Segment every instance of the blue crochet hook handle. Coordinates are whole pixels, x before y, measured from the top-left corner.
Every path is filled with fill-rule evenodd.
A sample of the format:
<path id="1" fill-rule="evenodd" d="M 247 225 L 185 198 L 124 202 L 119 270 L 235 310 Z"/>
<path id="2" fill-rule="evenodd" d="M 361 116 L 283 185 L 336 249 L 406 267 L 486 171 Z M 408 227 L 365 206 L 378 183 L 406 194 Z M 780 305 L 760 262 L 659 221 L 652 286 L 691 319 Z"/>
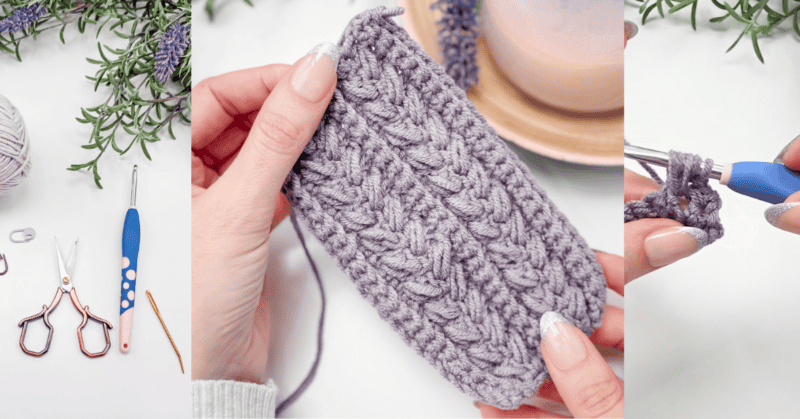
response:
<path id="1" fill-rule="evenodd" d="M 739 162 L 726 166 L 720 179 L 720 183 L 727 186 L 732 190 L 738 193 L 773 204 L 784 202 L 792 194 L 800 191 L 800 172 L 789 169 L 782 164 L 761 162 Z"/>
<path id="2" fill-rule="evenodd" d="M 773 204 L 784 202 L 788 196 L 800 191 L 800 172 L 789 169 L 778 163 L 754 162 L 740 162 L 723 166 L 718 164 L 714 164 L 710 177 L 719 180 L 722 185 L 726 185 L 732 190 L 738 193 Z M 663 152 L 626 144 L 624 153 L 626 157 L 632 158 L 643 163 L 648 163 L 666 167 L 669 163 L 669 154 Z"/>
<path id="3" fill-rule="evenodd" d="M 131 205 L 126 214 L 123 230 L 122 241 L 122 276 L 120 302 L 120 327 L 119 344 L 121 353 L 128 353 L 131 348 L 131 342 L 135 296 L 136 281 L 138 269 L 138 258 L 140 242 L 140 224 L 138 211 L 135 207 L 136 203 L 136 192 L 138 177 L 138 167 L 134 166 L 132 178 L 131 199 Z"/>

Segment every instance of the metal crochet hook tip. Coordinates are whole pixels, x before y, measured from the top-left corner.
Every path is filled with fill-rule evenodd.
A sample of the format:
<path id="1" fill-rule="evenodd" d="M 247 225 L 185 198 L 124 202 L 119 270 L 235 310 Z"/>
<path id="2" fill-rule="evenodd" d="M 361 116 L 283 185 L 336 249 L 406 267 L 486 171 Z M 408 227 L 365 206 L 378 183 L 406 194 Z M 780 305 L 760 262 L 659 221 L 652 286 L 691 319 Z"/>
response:
<path id="1" fill-rule="evenodd" d="M 669 154 L 664 152 L 626 144 L 624 147 L 624 156 L 638 161 L 644 163 L 653 164 L 662 167 L 667 167 L 669 164 Z M 712 168 L 710 178 L 717 180 L 720 180 L 725 169 L 723 165 L 717 164 L 715 163 Z"/>
<path id="2" fill-rule="evenodd" d="M 134 165 L 132 174 L 131 193 L 131 200 L 130 207 L 135 209 L 136 203 L 136 198 L 138 179 L 138 165 Z"/>

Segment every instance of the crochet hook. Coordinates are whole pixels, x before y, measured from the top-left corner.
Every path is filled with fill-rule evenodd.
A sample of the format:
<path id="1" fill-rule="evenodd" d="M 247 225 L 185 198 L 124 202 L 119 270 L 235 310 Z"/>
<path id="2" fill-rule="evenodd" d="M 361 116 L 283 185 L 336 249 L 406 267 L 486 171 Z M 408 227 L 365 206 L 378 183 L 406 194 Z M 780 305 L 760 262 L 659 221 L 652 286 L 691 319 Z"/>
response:
<path id="1" fill-rule="evenodd" d="M 133 318 L 133 311 L 135 299 L 135 291 L 138 268 L 138 257 L 140 241 L 140 226 L 138 210 L 136 208 L 136 200 L 138 177 L 138 166 L 134 165 L 132 176 L 130 207 L 126 214 L 123 230 L 122 241 L 122 277 L 120 303 L 120 328 L 119 343 L 121 352 L 126 353 L 130 352 Z"/>
<path id="2" fill-rule="evenodd" d="M 738 193 L 766 202 L 773 204 L 784 202 L 788 196 L 800 190 L 800 172 L 792 170 L 779 163 L 755 162 L 739 162 L 725 165 L 714 164 L 710 177 Z M 625 144 L 624 156 L 645 163 L 649 163 L 663 167 L 667 167 L 669 163 L 669 154 L 663 152 Z"/>

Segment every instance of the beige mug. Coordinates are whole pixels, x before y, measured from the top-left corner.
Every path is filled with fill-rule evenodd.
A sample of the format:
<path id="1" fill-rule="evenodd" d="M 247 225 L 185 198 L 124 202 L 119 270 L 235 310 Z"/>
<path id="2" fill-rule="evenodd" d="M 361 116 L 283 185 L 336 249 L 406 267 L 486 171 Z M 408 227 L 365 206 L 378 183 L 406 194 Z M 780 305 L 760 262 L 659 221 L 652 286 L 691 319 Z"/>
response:
<path id="1" fill-rule="evenodd" d="M 623 30 L 623 2 L 618 0 L 483 0 L 481 7 L 481 29 L 496 64 L 513 84 L 533 98 L 552 106 L 578 112 L 603 112 L 622 108 L 624 103 Z"/>

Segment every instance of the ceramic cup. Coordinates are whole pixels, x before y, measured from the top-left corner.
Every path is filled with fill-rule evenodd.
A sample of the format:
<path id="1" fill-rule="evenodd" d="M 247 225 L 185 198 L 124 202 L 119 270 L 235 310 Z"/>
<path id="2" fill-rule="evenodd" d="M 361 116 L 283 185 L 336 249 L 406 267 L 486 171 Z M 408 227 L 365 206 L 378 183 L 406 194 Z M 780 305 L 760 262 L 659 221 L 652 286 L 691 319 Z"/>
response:
<path id="1" fill-rule="evenodd" d="M 623 49 L 623 3 L 618 0 L 483 0 L 481 8 L 482 30 L 495 62 L 512 83 L 532 97 L 553 106 L 577 112 L 601 112 L 622 108 L 624 96 Z"/>

